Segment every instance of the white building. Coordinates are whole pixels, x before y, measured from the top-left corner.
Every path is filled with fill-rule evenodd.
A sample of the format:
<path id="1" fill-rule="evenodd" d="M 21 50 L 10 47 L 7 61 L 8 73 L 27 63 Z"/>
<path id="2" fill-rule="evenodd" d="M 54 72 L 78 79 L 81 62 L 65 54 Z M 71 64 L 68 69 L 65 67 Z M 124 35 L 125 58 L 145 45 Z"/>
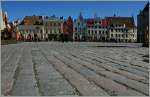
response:
<path id="1" fill-rule="evenodd" d="M 52 17 L 44 16 L 26 16 L 23 20 L 19 26 L 19 30 L 21 34 L 19 35 L 24 36 L 22 37 L 26 40 L 29 40 L 30 37 L 30 40 L 59 40 L 60 34 L 63 33 L 63 19 L 57 18 L 59 17 L 51 16 Z"/>
<path id="2" fill-rule="evenodd" d="M 105 19 L 95 18 L 91 19 L 87 19 L 87 36 L 89 41 L 107 41 L 108 35 L 107 27 L 107 23 Z"/>
<path id="3" fill-rule="evenodd" d="M 124 42 L 136 42 L 137 40 L 137 28 L 135 26 L 133 17 L 119 17 L 113 16 L 115 17 L 106 17 L 107 20 L 109 25 L 108 28 L 108 33 L 109 41 Z"/>
<path id="4" fill-rule="evenodd" d="M 5 27 L 6 29 L 6 25 L 4 20 L 4 16 L 2 11 L 0 11 L 0 31 L 4 29 Z"/>
<path id="5" fill-rule="evenodd" d="M 74 27 L 73 40 L 76 41 L 85 41 L 86 39 L 87 33 L 87 29 L 85 20 L 84 20 L 82 15 L 80 12 L 80 15 L 77 20 L 74 21 L 74 23 L 73 27 L 74 25 L 73 29 Z"/>
<path id="6" fill-rule="evenodd" d="M 59 40 L 60 38 L 60 36 L 63 32 L 63 21 L 64 23 L 63 19 L 58 17 L 52 16 L 50 17 L 47 16 L 43 17 L 43 23 L 45 34 L 45 39 L 48 40 Z"/>

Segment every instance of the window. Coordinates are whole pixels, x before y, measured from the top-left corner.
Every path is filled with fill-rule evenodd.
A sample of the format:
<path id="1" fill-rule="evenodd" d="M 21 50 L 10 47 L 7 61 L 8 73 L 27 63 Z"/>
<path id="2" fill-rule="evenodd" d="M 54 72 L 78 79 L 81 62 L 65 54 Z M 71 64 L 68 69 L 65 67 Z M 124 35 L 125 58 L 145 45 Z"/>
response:
<path id="1" fill-rule="evenodd" d="M 113 32 L 113 29 L 111 29 L 111 32 Z"/>
<path id="2" fill-rule="evenodd" d="M 75 27 L 75 31 L 77 31 L 77 27 Z"/>
<path id="3" fill-rule="evenodd" d="M 101 31 L 99 31 L 99 34 L 101 34 Z"/>
<path id="4" fill-rule="evenodd" d="M 46 33 L 48 33 L 48 30 L 46 28 Z"/>
<path id="5" fill-rule="evenodd" d="M 59 33 L 61 33 L 61 30 L 59 28 Z"/>
<path id="6" fill-rule="evenodd" d="M 111 37 L 113 37 L 113 34 L 111 34 Z"/>
<path id="7" fill-rule="evenodd" d="M 97 31 L 95 31 L 95 34 L 97 34 Z"/>
<path id="8" fill-rule="evenodd" d="M 78 23 L 78 26 L 80 26 L 80 23 Z"/>
<path id="9" fill-rule="evenodd" d="M 103 33 L 104 35 L 104 30 Z"/>
<path id="10" fill-rule="evenodd" d="M 54 23 L 54 26 L 56 26 L 56 23 Z"/>
<path id="11" fill-rule="evenodd" d="M 90 30 L 88 30 L 88 34 L 90 34 Z"/>
<path id="12" fill-rule="evenodd" d="M 106 34 L 109 34 L 107 32 L 106 30 Z"/>
<path id="13" fill-rule="evenodd" d="M 52 23 L 49 23 L 50 26 L 52 26 Z"/>
<path id="14" fill-rule="evenodd" d="M 92 33 L 93 35 L 93 31 L 92 29 Z"/>
<path id="15" fill-rule="evenodd" d="M 61 23 L 58 23 L 59 26 L 61 26 Z"/>

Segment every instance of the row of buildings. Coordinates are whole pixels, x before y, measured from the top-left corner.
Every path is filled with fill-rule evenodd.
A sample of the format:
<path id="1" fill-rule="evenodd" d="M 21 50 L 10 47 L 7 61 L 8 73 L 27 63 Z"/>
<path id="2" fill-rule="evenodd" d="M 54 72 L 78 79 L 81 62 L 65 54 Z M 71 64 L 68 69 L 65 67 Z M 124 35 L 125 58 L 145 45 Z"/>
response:
<path id="1" fill-rule="evenodd" d="M 1 18 L 3 22 L 4 23 L 0 22 L 4 25 L 2 29 L 1 27 L 2 35 L 1 34 L 2 39 L 7 39 L 10 35 L 10 31 L 11 33 L 11 37 L 16 37 L 17 40 L 22 40 L 27 41 L 25 40 L 34 41 L 61 41 L 59 40 L 66 41 L 101 41 L 122 42 L 144 42 L 145 44 L 149 44 L 149 2 L 145 7 L 138 15 L 137 28 L 134 21 L 134 19 L 132 16 L 128 17 L 116 16 L 116 15 L 108 17 L 100 18 L 102 17 L 85 18 L 82 16 L 82 12 L 77 19 L 73 20 L 70 16 L 66 19 L 62 17 L 50 16 L 34 16 L 36 15 L 30 16 L 25 16 L 21 22 L 17 21 L 10 23 L 8 23 L 8 17 L 6 13 L 1 13 L 2 18 L 1 16 L 0 20 Z"/>
<path id="2" fill-rule="evenodd" d="M 55 40 L 60 40 L 87 41 L 106 41 L 125 42 L 136 42 L 137 36 L 137 29 L 134 22 L 134 18 L 132 17 L 123 17 L 117 16 L 107 17 L 103 18 L 97 17 L 86 19 L 84 19 L 81 13 L 80 13 L 79 17 L 76 20 L 72 21 L 74 20 L 70 17 L 66 20 L 62 18 L 64 17 L 46 16 L 26 16 L 21 22 L 18 26 L 19 31 L 20 39 L 31 40 L 50 40 L 48 41 Z"/>
<path id="3" fill-rule="evenodd" d="M 80 14 L 79 18 L 74 22 L 74 32 L 73 39 L 77 41 L 107 41 L 124 42 L 136 42 L 137 36 L 137 29 L 134 22 L 134 18 L 132 17 L 125 17 L 115 16 L 102 18 L 98 17 L 87 19 L 83 19 L 82 15 Z"/>
<path id="4" fill-rule="evenodd" d="M 49 41 L 56 40 L 54 41 L 65 40 L 62 38 L 65 38 L 71 40 L 70 37 L 72 36 L 73 30 L 72 31 L 73 27 L 73 22 L 71 17 L 67 17 L 69 18 L 66 20 L 63 19 L 63 17 L 49 16 L 51 17 L 47 16 L 38 16 L 32 15 L 34 16 L 26 16 L 21 22 L 19 26 L 18 24 L 19 32 L 21 33 L 17 33 L 21 36 L 20 39 L 27 40 L 36 40 L 34 41 L 49 40 Z"/>

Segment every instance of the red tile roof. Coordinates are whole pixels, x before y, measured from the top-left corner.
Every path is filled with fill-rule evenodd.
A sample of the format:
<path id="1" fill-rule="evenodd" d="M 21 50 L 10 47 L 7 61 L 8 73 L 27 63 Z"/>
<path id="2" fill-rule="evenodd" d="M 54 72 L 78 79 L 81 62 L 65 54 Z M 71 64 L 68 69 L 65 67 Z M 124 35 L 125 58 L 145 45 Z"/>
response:
<path id="1" fill-rule="evenodd" d="M 37 23 L 42 17 L 40 16 L 28 16 L 24 17 L 24 18 L 21 24 L 24 25 L 32 25 Z"/>
<path id="2" fill-rule="evenodd" d="M 109 25 L 112 24 L 117 23 L 121 24 L 125 24 L 127 26 L 125 27 L 132 28 L 130 27 L 135 27 L 134 18 L 132 17 L 122 17 L 118 16 L 114 16 L 112 17 L 106 17 L 106 19 Z"/>

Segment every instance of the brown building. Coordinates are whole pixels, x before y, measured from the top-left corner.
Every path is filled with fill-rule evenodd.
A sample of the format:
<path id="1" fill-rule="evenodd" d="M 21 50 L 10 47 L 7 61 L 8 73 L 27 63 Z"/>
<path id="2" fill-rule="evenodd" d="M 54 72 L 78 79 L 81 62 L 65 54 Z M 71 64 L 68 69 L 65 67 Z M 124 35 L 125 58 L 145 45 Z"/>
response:
<path id="1" fill-rule="evenodd" d="M 42 16 L 38 16 L 32 15 L 34 16 L 28 16 L 24 17 L 23 22 L 22 20 L 21 24 L 26 25 L 30 25 L 34 24 L 42 18 Z"/>
<path id="2" fill-rule="evenodd" d="M 38 16 L 32 15 L 34 16 L 25 16 L 24 18 L 18 27 L 19 27 L 20 36 L 24 39 L 22 40 L 35 40 L 35 41 L 39 40 L 43 40 L 44 36 L 43 38 L 44 33 L 44 29 L 43 24 L 42 16 Z"/>
<path id="3" fill-rule="evenodd" d="M 71 17 L 69 16 L 67 20 L 66 21 L 65 20 L 63 24 L 63 28 L 64 40 L 67 41 L 72 41 L 73 39 L 73 21 Z"/>
<path id="4" fill-rule="evenodd" d="M 138 19 L 137 22 L 138 20 L 137 24 L 138 34 L 137 32 L 138 36 L 138 42 L 140 42 L 144 43 L 144 46 L 148 45 L 147 46 L 149 45 L 149 2 L 148 2 L 143 10 L 138 14 L 137 19 Z"/>

